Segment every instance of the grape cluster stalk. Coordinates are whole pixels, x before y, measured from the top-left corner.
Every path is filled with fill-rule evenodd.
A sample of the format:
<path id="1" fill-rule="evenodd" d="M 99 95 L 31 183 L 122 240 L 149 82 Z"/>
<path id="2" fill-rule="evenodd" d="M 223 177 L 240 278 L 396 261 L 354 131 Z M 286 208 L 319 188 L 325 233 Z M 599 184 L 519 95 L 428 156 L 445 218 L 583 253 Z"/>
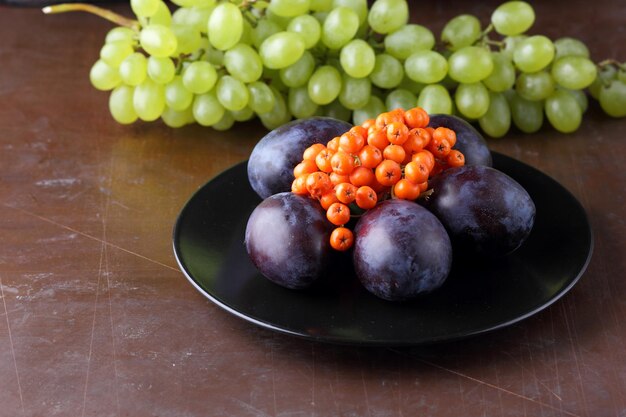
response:
<path id="1" fill-rule="evenodd" d="M 121 124 L 162 119 L 167 126 L 178 128 L 193 122 L 219 130 L 229 129 L 233 124 L 258 117 L 266 128 L 273 129 L 296 117 L 327 116 L 358 124 L 388 110 L 421 107 L 429 113 L 456 114 L 476 124 L 490 137 L 502 137 L 513 125 L 525 133 L 537 132 L 546 120 L 557 130 L 566 133 L 578 130 L 588 105 L 588 92 L 609 116 L 626 117 L 626 63 L 608 59 L 597 64 L 591 61 L 588 48 L 579 40 L 565 36 L 554 41 L 545 36 L 527 34 L 536 19 L 532 6 L 523 1 L 509 1 L 495 8 L 486 29 L 475 15 L 463 14 L 452 18 L 442 30 L 438 40 L 429 28 L 409 21 L 409 7 L 406 0 L 376 0 L 369 6 L 366 0 L 171 0 L 178 7 L 172 12 L 162 0 L 130 0 L 136 21 L 88 4 L 68 4 L 45 7 L 46 13 L 80 10 L 95 13 L 119 25 L 108 32 L 98 58 L 88 75 L 96 90 L 110 91 L 109 108 L 114 119 Z"/>

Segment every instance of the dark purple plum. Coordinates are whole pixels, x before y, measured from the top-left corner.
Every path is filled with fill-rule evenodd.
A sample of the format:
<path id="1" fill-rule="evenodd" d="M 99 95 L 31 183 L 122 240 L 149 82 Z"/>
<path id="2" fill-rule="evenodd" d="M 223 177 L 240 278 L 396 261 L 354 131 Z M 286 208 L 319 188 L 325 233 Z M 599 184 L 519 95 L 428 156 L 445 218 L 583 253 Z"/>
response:
<path id="1" fill-rule="evenodd" d="M 454 130 L 456 134 L 457 141 L 454 147 L 463 153 L 465 157 L 465 165 L 475 165 L 492 166 L 492 157 L 490 151 L 484 138 L 470 123 L 456 116 L 441 114 L 430 115 L 429 126 L 434 128 L 441 127 L 445 127 Z"/>
<path id="2" fill-rule="evenodd" d="M 295 120 L 271 131 L 258 142 L 251 153 L 248 163 L 248 178 L 253 189 L 262 199 L 274 194 L 291 190 L 291 185 L 293 181 L 293 169 L 302 159 L 304 150 L 315 143 L 326 143 L 335 137 L 339 136 L 349 130 L 353 126 L 346 122 L 326 117 L 314 117 L 310 118 Z"/>
<path id="3" fill-rule="evenodd" d="M 265 277 L 276 284 L 293 289 L 300 289 L 308 287 L 321 277 L 327 269 L 332 250 L 329 241 L 333 226 L 327 219 L 319 203 L 315 200 L 288 192 L 283 192 L 268 197 L 257 206 L 248 219 L 245 235 L 246 249 L 252 262 Z"/>
<path id="4" fill-rule="evenodd" d="M 366 289 L 375 295 L 386 300 L 399 301 L 410 299 L 422 294 L 429 293 L 442 285 L 450 272 L 452 257 L 451 243 L 446 231 L 438 219 L 431 213 L 416 203 L 404 200 L 395 199 L 384 201 L 365 213 L 359 220 L 355 228 L 355 242 L 353 256 L 354 265 L 357 276 Z"/>
<path id="5" fill-rule="evenodd" d="M 481 166 L 465 166 L 449 169 L 434 177 L 429 183 L 433 193 L 420 202 L 438 217 L 448 232 L 455 248 L 465 253 L 486 255 L 490 257 L 499 257 L 512 252 L 522 245 L 532 230 L 536 211 L 534 203 L 525 189 L 509 176 L 493 168 Z"/>

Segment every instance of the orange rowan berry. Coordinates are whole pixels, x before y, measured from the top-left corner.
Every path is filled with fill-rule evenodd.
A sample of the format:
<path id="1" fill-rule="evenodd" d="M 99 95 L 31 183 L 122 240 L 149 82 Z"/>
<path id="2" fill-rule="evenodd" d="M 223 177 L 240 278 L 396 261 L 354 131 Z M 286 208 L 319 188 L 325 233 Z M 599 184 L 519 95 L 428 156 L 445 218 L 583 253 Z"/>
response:
<path id="1" fill-rule="evenodd" d="M 323 150 L 326 149 L 326 146 L 320 143 L 315 143 L 306 149 L 303 154 L 303 160 L 308 160 L 315 161 L 316 156 Z"/>
<path id="2" fill-rule="evenodd" d="M 397 198 L 407 200 L 414 200 L 418 198 L 420 193 L 419 185 L 415 184 L 407 179 L 401 179 L 393 186 L 394 194 Z"/>
<path id="3" fill-rule="evenodd" d="M 339 202 L 337 198 L 335 190 L 331 190 L 321 196 L 319 200 L 322 207 L 326 210 L 334 203 Z"/>
<path id="4" fill-rule="evenodd" d="M 334 154 L 334 152 L 328 148 L 318 153 L 315 160 L 317 167 L 322 171 L 328 173 L 332 172 L 331 160 Z"/>
<path id="5" fill-rule="evenodd" d="M 376 179 L 381 185 L 388 186 L 392 186 L 401 179 L 402 173 L 399 163 L 389 159 L 386 159 L 380 163 L 377 167 L 375 171 L 375 175 Z"/>
<path id="6" fill-rule="evenodd" d="M 400 164 L 403 162 L 406 156 L 406 152 L 402 146 L 390 144 L 383 151 L 383 158 L 394 161 Z"/>
<path id="7" fill-rule="evenodd" d="M 402 122 L 393 122 L 388 124 L 385 129 L 387 137 L 390 143 L 397 145 L 402 145 L 408 138 L 408 134 L 409 130 L 406 125 Z"/>
<path id="8" fill-rule="evenodd" d="M 432 135 L 434 139 L 441 140 L 446 139 L 450 145 L 450 147 L 454 147 L 456 143 L 456 133 L 452 130 L 448 128 L 443 127 L 439 127 L 434 130 L 434 131 Z"/>
<path id="9" fill-rule="evenodd" d="M 464 154 L 458 150 L 454 149 L 452 149 L 446 158 L 446 160 L 447 164 L 451 167 L 457 167 L 462 166 L 466 163 L 465 162 Z"/>
<path id="10" fill-rule="evenodd" d="M 332 184 L 335 186 L 345 182 L 350 182 L 349 175 L 340 175 L 333 171 L 329 175 Z"/>
<path id="11" fill-rule="evenodd" d="M 332 170 L 340 175 L 348 175 L 354 170 L 355 164 L 354 157 L 350 154 L 340 150 L 332 156 L 331 161 Z"/>
<path id="12" fill-rule="evenodd" d="M 358 207 L 365 210 L 373 208 L 377 202 L 377 196 L 376 191 L 372 188 L 368 186 L 360 186 L 356 192 L 356 196 L 355 200 Z"/>
<path id="13" fill-rule="evenodd" d="M 296 166 L 293 171 L 294 177 L 296 178 L 302 175 L 303 174 L 309 174 L 318 171 L 318 167 L 316 163 L 312 160 L 303 160 L 302 162 L 297 165 Z"/>
<path id="14" fill-rule="evenodd" d="M 337 226 L 341 226 L 345 224 L 349 221 L 350 217 L 350 210 L 348 206 L 339 202 L 331 204 L 327 210 L 327 219 L 332 223 Z"/>
<path id="15" fill-rule="evenodd" d="M 330 181 L 329 176 L 325 173 L 319 171 L 308 175 L 306 179 L 306 187 L 310 195 L 316 198 L 320 197 L 330 190 L 332 189 L 332 184 Z"/>
<path id="16" fill-rule="evenodd" d="M 306 180 L 308 176 L 308 174 L 303 174 L 303 175 L 296 177 L 292 183 L 291 191 L 296 194 L 300 195 L 304 195 L 308 194 L 308 192 L 306 184 Z"/>
<path id="17" fill-rule="evenodd" d="M 404 114 L 404 120 L 407 126 L 411 128 L 424 128 L 428 125 L 429 121 L 429 115 L 424 109 L 419 107 L 415 107 L 415 108 L 407 110 Z"/>
<path id="18" fill-rule="evenodd" d="M 337 198 L 341 203 L 348 204 L 352 203 L 355 200 L 356 196 L 357 187 L 350 183 L 346 182 L 340 184 L 335 187 L 335 191 Z"/>
<path id="19" fill-rule="evenodd" d="M 354 236 L 353 232 L 349 229 L 344 227 L 338 227 L 333 230 L 330 237 L 330 244 L 333 249 L 340 251 L 345 251 L 349 249 L 353 246 L 354 240 Z"/>
<path id="20" fill-rule="evenodd" d="M 358 156 L 360 161 L 361 165 L 367 168 L 374 168 L 383 160 L 383 156 L 381 150 L 374 146 L 370 145 L 365 145 L 359 152 Z"/>
<path id="21" fill-rule="evenodd" d="M 413 161 L 408 163 L 405 167 L 404 174 L 405 178 L 415 184 L 419 184 L 427 180 L 429 176 L 430 171 L 427 167 L 423 162 L 417 162 Z"/>
<path id="22" fill-rule="evenodd" d="M 365 137 L 359 134 L 352 131 L 348 131 L 340 136 L 339 143 L 339 149 L 347 153 L 357 153 L 364 146 L 365 142 Z"/>
<path id="23" fill-rule="evenodd" d="M 355 168 L 349 177 L 350 183 L 358 187 L 368 185 L 370 185 L 376 181 L 376 178 L 373 170 L 362 166 L 360 166 Z"/>

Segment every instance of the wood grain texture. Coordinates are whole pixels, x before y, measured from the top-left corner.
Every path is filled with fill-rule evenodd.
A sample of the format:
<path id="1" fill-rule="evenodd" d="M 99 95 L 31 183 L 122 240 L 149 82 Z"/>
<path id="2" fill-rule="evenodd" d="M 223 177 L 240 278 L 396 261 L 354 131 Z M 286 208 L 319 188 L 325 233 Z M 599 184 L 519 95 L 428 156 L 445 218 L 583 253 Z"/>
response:
<path id="1" fill-rule="evenodd" d="M 626 417 L 626 249 L 625 200 L 626 120 L 608 118 L 592 103 L 581 128 L 574 134 L 562 135 L 546 127 L 532 136 L 513 131 L 506 138 L 489 141 L 491 148 L 529 163 L 558 180 L 579 199 L 588 212 L 595 236 L 595 252 L 585 276 L 567 296 L 543 312 L 509 328 L 462 342 L 413 349 L 365 349 L 319 344 L 275 334 L 237 319 L 207 301 L 189 285 L 177 268 L 171 249 L 172 226 L 180 209 L 194 191 L 217 173 L 247 158 L 256 141 L 266 132 L 258 123 L 239 124 L 223 134 L 197 126 L 171 130 L 159 123 L 119 126 L 107 114 L 108 95 L 90 88 L 87 71 L 96 59 L 109 24 L 82 13 L 44 17 L 37 9 L 0 7 L 0 325 L 0 417 L 8 416 L 442 416 L 533 416 Z M 595 60 L 606 58 L 626 59 L 624 1 L 599 0 L 593 3 L 574 0 L 537 3 L 536 34 L 579 37 L 587 43 Z M 412 3 L 414 21 L 439 31 L 447 19 L 466 11 L 486 22 L 497 1 L 467 3 L 457 0 Z M 116 5 L 117 10 L 128 13 L 129 7 Z"/>

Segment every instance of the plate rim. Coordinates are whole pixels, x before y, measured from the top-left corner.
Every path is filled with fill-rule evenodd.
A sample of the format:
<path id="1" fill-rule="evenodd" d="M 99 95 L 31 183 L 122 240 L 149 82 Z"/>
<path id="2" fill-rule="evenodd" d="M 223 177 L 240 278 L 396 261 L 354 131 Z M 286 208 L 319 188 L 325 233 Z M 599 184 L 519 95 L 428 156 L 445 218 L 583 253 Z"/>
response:
<path id="1" fill-rule="evenodd" d="M 548 300 L 536 307 L 512 319 L 487 327 L 469 332 L 465 331 L 450 334 L 421 341 L 393 340 L 384 339 L 366 340 L 353 340 L 349 338 L 330 335 L 321 336 L 308 333 L 294 331 L 264 320 L 245 314 L 224 302 L 203 288 L 192 275 L 183 262 L 179 238 L 183 214 L 199 194 L 212 182 L 243 165 L 247 165 L 248 160 L 241 161 L 219 172 L 197 188 L 183 205 L 177 216 L 172 233 L 172 247 L 177 264 L 185 277 L 197 291 L 216 305 L 227 312 L 243 320 L 266 329 L 307 340 L 340 345 L 389 347 L 396 346 L 421 346 L 458 341 L 489 333 L 515 324 L 525 320 L 537 314 L 551 306 L 565 296 L 579 281 L 585 273 L 591 261 L 593 255 L 595 244 L 594 234 L 587 211 L 577 198 L 564 186 L 549 175 L 526 163 L 510 156 L 491 150 L 494 159 L 500 158 L 521 164 L 523 168 L 536 172 L 548 178 L 565 191 L 576 204 L 586 220 L 586 230 L 589 235 L 589 247 L 586 258 L 576 276 L 566 285 L 562 287 Z"/>

